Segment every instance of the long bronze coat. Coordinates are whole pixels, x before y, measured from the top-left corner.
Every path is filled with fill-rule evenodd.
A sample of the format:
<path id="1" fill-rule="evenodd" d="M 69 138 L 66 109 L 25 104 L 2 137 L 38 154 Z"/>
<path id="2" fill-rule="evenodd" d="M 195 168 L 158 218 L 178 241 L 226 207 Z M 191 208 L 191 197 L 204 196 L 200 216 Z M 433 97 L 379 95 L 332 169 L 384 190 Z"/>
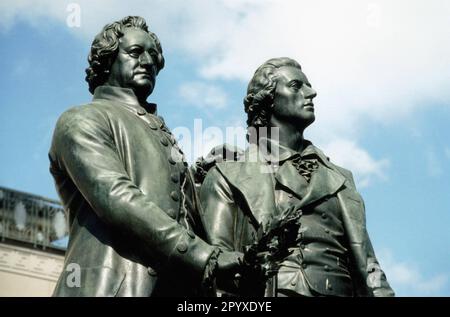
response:
<path id="1" fill-rule="evenodd" d="M 234 250 L 243 251 L 244 247 L 252 243 L 256 225 L 266 223 L 276 208 L 273 179 L 268 169 L 268 161 L 255 145 L 251 145 L 241 161 L 219 163 L 209 172 L 202 185 L 201 190 L 202 215 L 209 242 L 226 250 Z M 323 170 L 323 183 L 312 186 L 310 191 L 303 197 L 298 199 L 299 208 L 318 201 L 327 196 L 336 195 L 342 212 L 342 219 L 349 248 L 351 263 L 351 276 L 354 286 L 354 293 L 358 296 L 393 296 L 394 294 L 377 260 L 366 229 L 366 220 L 363 200 L 356 190 L 351 172 L 332 164 L 324 154 L 310 143 L 309 147 L 319 156 L 326 166 Z M 297 170 L 289 164 L 285 164 L 284 171 L 274 180 L 294 193 L 300 193 L 299 176 Z"/>
<path id="2" fill-rule="evenodd" d="M 185 290 L 193 290 L 199 283 L 213 248 L 193 233 L 200 221 L 195 213 L 183 214 L 181 210 L 186 198 L 180 187 L 187 167 L 176 159 L 179 152 L 171 135 L 163 130 L 164 124 L 157 116 L 151 114 L 152 109 L 142 107 L 130 89 L 101 86 L 96 89 L 92 103 L 67 110 L 59 119 L 55 130 L 49 155 L 51 163 L 50 169 L 62 202 L 70 215 L 70 238 L 63 271 L 54 292 L 55 296 L 148 296 L 153 294 L 182 295 Z M 76 264 L 81 268 L 80 285 L 76 286 Z M 185 184 L 193 188 L 191 177 L 186 173 Z M 189 197 L 191 204 L 196 204 L 195 195 Z"/>

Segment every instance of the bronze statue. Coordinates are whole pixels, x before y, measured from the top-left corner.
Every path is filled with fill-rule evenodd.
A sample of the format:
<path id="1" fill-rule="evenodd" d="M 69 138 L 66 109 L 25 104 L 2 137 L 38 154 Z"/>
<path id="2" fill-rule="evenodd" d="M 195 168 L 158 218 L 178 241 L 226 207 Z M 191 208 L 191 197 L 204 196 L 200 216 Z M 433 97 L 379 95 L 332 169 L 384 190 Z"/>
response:
<path id="1" fill-rule="evenodd" d="M 233 276 L 239 264 L 237 252 L 221 251 L 203 241 L 204 233 L 198 213 L 198 200 L 190 171 L 173 136 L 157 113 L 156 105 L 145 101 L 154 89 L 156 76 L 165 65 L 160 43 L 156 35 L 149 31 L 144 19 L 140 17 L 127 17 L 104 27 L 94 39 L 89 56 L 86 80 L 94 99 L 91 103 L 70 109 L 61 115 L 56 126 L 49 155 L 51 172 L 54 178 L 57 190 L 64 206 L 70 213 L 70 238 L 63 271 L 54 292 L 55 296 L 194 296 L 209 294 L 215 274 L 226 279 Z M 80 284 L 75 286 L 67 282 L 73 264 L 80 266 Z"/>
<path id="2" fill-rule="evenodd" d="M 208 172 L 201 188 L 202 215 L 209 242 L 226 250 L 233 251 L 249 252 L 249 246 L 261 247 L 261 258 L 274 251 L 284 255 L 277 265 L 274 277 L 269 279 L 262 293 L 271 296 L 390 296 L 394 295 L 376 258 L 366 229 L 364 203 L 355 186 L 351 172 L 332 163 L 324 153 L 303 137 L 303 132 L 315 119 L 313 100 L 316 94 L 298 63 L 290 58 L 275 58 L 269 60 L 257 69 L 248 86 L 247 96 L 243 99 L 247 115 L 249 146 L 244 155 L 238 160 L 219 163 Z M 295 220 L 288 226 L 282 222 L 288 217 Z M 247 287 L 240 287 L 249 295 Z M 255 283 L 254 294 L 259 294 Z M 280 253 L 276 248 L 286 251 Z M 247 277 L 246 282 L 252 283 Z"/>

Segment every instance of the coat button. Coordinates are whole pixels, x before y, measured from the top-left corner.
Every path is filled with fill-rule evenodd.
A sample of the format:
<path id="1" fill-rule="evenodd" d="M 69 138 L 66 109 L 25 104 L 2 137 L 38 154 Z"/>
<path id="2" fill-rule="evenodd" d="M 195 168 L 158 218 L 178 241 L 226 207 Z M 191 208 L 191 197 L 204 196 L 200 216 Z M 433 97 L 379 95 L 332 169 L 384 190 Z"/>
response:
<path id="1" fill-rule="evenodd" d="M 150 267 L 149 266 L 147 270 L 149 275 L 152 276 L 157 276 L 157 272 L 152 268 Z"/>
<path id="2" fill-rule="evenodd" d="M 178 183 L 179 179 L 179 175 L 177 174 L 171 174 L 171 178 L 172 182 L 177 183 Z"/>
<path id="3" fill-rule="evenodd" d="M 328 229 L 323 230 L 326 232 L 324 233 L 330 233 L 330 230 Z"/>
<path id="4" fill-rule="evenodd" d="M 288 197 L 291 198 L 293 198 L 293 194 L 292 193 L 288 193 Z"/>
<path id="5" fill-rule="evenodd" d="M 183 253 L 187 251 L 187 247 L 188 248 L 186 243 L 184 242 L 182 242 L 177 245 L 177 250 L 181 253 Z"/>
<path id="6" fill-rule="evenodd" d="M 330 271 L 330 268 L 327 264 L 326 266 L 325 264 L 324 269 L 326 272 Z"/>
<path id="7" fill-rule="evenodd" d="M 173 159 L 171 155 L 170 155 L 168 159 L 169 163 L 173 165 L 177 164 L 176 163 L 174 159 Z"/>
<path id="8" fill-rule="evenodd" d="M 171 198 L 175 201 L 178 201 L 179 199 L 179 195 L 176 191 L 172 191 L 170 194 Z"/>
<path id="9" fill-rule="evenodd" d="M 146 110 L 140 109 L 137 111 L 138 115 L 142 115 L 141 116 L 146 114 L 148 112 L 144 111 Z"/>
<path id="10" fill-rule="evenodd" d="M 169 142 L 168 141 L 165 137 L 161 137 L 160 141 L 162 145 L 167 146 L 168 146 Z"/>
<path id="11" fill-rule="evenodd" d="M 153 124 L 149 124 L 149 127 L 153 130 L 158 130 L 158 127 L 154 124 L 156 123 L 151 123 Z"/>
<path id="12" fill-rule="evenodd" d="M 322 219 L 324 219 L 324 221 L 327 217 L 328 216 L 324 213 L 321 214 Z"/>
<path id="13" fill-rule="evenodd" d="M 307 264 L 306 263 L 302 263 L 302 268 L 305 269 L 307 268 Z"/>

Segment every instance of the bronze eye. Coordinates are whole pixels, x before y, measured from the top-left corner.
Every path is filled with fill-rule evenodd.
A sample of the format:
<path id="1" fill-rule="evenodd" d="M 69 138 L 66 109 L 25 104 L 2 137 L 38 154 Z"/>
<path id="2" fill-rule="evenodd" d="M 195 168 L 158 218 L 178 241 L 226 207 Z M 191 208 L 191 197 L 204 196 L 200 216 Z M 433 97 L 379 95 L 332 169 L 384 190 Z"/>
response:
<path id="1" fill-rule="evenodd" d="M 129 51 L 128 52 L 129 55 L 134 58 L 139 58 L 140 54 L 141 56 L 142 50 L 138 48 L 134 48 Z"/>
<path id="2" fill-rule="evenodd" d="M 300 89 L 303 85 L 303 82 L 296 80 L 293 81 L 289 83 L 289 87 L 296 89 Z"/>

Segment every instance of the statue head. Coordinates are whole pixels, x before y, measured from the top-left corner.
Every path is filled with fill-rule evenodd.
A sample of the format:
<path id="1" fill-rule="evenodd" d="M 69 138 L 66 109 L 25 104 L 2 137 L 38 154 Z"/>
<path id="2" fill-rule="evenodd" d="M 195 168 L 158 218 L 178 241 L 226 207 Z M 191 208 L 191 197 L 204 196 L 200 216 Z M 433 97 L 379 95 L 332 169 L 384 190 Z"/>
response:
<path id="1" fill-rule="evenodd" d="M 155 34 L 149 31 L 146 22 L 143 18 L 135 16 L 128 16 L 119 21 L 114 22 L 105 26 L 102 30 L 95 38 L 92 44 L 90 53 L 88 57 L 89 66 L 86 70 L 86 80 L 89 85 L 89 90 L 92 94 L 97 86 L 104 85 L 109 85 L 133 89 L 137 96 L 145 99 L 150 95 L 154 88 L 156 76 L 164 66 L 164 59 L 161 46 L 159 40 Z"/>
<path id="2" fill-rule="evenodd" d="M 280 122 L 293 123 L 301 129 L 305 128 L 313 122 L 315 118 L 312 100 L 316 95 L 308 80 L 302 71 L 300 64 L 291 58 L 284 57 L 270 59 L 260 66 L 256 71 L 248 86 L 247 95 L 244 99 L 245 112 L 248 114 L 247 125 L 257 129 L 263 127 L 272 127 L 272 121 L 277 120 Z"/>

